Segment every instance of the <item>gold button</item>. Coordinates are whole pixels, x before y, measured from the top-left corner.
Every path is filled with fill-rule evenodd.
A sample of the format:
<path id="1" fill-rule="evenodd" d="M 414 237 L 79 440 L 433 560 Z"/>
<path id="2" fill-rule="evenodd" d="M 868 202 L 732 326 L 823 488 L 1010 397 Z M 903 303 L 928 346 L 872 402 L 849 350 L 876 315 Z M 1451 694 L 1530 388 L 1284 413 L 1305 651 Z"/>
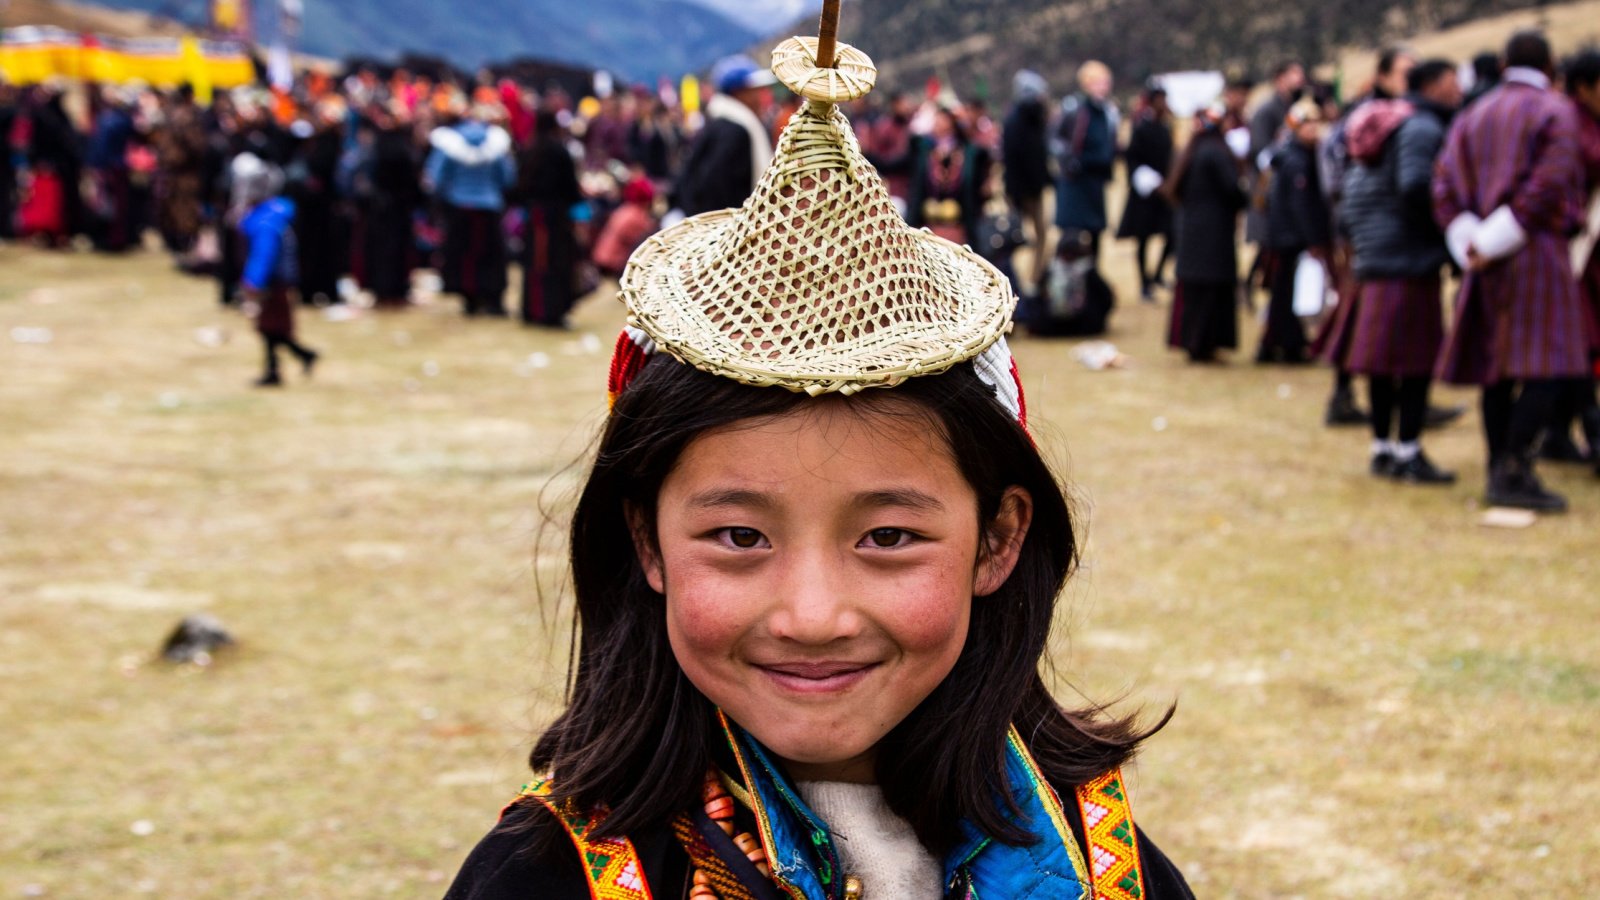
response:
<path id="1" fill-rule="evenodd" d="M 863 900 L 863 888 L 860 879 L 854 876 L 847 875 L 844 880 L 844 896 L 845 900 Z"/>

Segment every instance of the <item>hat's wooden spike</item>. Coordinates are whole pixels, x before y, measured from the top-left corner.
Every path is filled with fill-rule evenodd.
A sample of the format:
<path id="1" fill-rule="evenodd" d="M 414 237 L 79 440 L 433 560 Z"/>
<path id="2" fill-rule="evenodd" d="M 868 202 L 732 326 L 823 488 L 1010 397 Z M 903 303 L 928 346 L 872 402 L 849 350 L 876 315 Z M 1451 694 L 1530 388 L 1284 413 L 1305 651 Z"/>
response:
<path id="1" fill-rule="evenodd" d="M 833 68 L 836 61 L 836 51 L 841 0 L 824 0 L 819 26 L 819 41 L 816 62 L 818 68 Z"/>

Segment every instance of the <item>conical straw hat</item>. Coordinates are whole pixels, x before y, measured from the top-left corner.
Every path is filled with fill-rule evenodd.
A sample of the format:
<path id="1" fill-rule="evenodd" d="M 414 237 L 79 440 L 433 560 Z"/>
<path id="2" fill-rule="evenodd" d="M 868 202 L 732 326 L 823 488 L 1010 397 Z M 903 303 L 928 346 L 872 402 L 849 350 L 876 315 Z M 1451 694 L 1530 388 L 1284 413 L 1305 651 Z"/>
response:
<path id="1" fill-rule="evenodd" d="M 650 238 L 632 257 L 620 282 L 631 325 L 644 332 L 663 351 L 706 372 L 758 386 L 778 386 L 815 395 L 893 386 L 911 377 L 938 373 L 981 354 L 1009 331 L 1016 300 L 1007 278 L 973 251 L 906 225 L 876 170 L 865 160 L 848 120 L 834 105 L 865 96 L 877 75 L 869 57 L 855 48 L 840 44 L 835 65 L 817 66 L 818 39 L 793 38 L 774 50 L 774 73 L 808 103 L 793 117 L 754 193 L 740 209 L 703 213 Z"/>

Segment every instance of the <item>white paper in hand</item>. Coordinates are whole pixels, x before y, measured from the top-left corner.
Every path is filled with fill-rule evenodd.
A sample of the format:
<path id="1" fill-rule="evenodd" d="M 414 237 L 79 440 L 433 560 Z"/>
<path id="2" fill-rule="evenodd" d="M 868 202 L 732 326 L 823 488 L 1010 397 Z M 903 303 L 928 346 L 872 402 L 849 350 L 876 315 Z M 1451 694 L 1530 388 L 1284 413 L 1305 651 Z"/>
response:
<path id="1" fill-rule="evenodd" d="M 1248 154 L 1251 140 L 1249 130 L 1243 126 L 1229 131 L 1225 134 L 1225 141 L 1237 159 L 1243 160 Z"/>
<path id="2" fill-rule="evenodd" d="M 1527 245 L 1527 235 L 1508 206 L 1501 206 L 1485 219 L 1474 234 L 1472 243 L 1479 255 L 1489 260 L 1499 260 L 1511 256 Z"/>
<path id="3" fill-rule="evenodd" d="M 1162 186 L 1164 180 L 1160 173 L 1148 166 L 1139 166 L 1132 174 L 1131 179 L 1132 187 L 1140 197 L 1147 198 Z"/>

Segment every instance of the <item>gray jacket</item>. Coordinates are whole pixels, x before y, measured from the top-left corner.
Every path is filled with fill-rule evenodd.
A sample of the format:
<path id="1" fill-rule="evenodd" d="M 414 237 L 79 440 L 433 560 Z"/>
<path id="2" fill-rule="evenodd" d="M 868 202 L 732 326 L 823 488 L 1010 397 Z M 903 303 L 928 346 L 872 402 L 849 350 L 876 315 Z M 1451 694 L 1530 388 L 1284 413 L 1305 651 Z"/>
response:
<path id="1" fill-rule="evenodd" d="M 1354 271 L 1360 279 L 1421 277 L 1435 275 L 1449 259 L 1442 233 L 1432 217 L 1430 188 L 1435 160 L 1443 144 L 1450 112 L 1418 98 L 1411 98 L 1417 109 L 1389 138 L 1378 161 L 1368 165 L 1353 160 L 1344 174 L 1341 223 L 1348 232 L 1354 251 Z"/>

